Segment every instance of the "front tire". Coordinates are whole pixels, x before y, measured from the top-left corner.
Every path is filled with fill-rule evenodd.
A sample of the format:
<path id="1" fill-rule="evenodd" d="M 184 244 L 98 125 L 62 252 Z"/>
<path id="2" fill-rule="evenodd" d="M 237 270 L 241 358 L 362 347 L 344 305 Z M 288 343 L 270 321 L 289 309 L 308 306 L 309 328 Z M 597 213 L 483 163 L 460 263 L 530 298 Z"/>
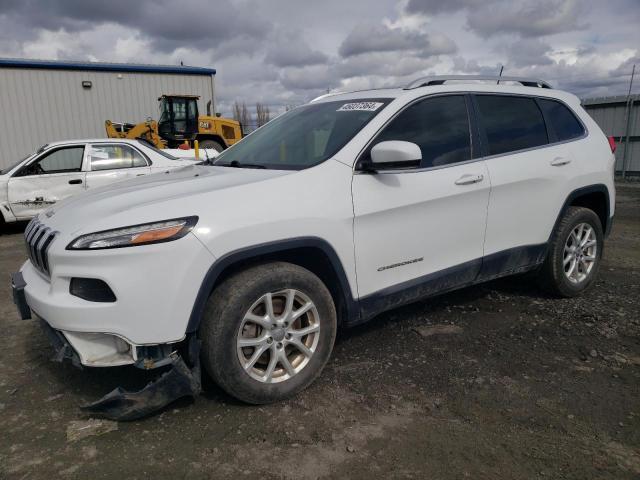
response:
<path id="1" fill-rule="evenodd" d="M 337 330 L 336 310 L 330 293 L 322 281 L 311 272 L 297 265 L 281 262 L 274 262 L 248 268 L 231 276 L 215 289 L 208 301 L 199 334 L 202 341 L 203 366 L 219 386 L 232 396 L 247 403 L 262 404 L 274 402 L 293 396 L 311 384 L 321 372 L 331 354 Z"/>
<path id="2" fill-rule="evenodd" d="M 562 297 L 574 297 L 586 290 L 593 284 L 599 269 L 603 248 L 603 229 L 599 218 L 592 210 L 581 207 L 569 207 L 554 231 L 550 244 L 548 254 L 538 276 L 539 283 L 542 288 L 552 294 Z"/>

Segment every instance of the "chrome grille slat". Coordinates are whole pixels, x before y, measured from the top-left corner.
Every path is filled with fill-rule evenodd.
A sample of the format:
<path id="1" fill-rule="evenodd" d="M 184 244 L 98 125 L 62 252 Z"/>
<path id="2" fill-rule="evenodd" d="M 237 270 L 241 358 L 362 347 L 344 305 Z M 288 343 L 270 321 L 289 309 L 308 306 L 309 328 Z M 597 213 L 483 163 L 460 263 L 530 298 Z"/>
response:
<path id="1" fill-rule="evenodd" d="M 34 267 L 44 274 L 50 276 L 48 257 L 48 249 L 56 235 L 55 231 L 41 223 L 37 219 L 33 219 L 29 224 L 25 230 L 25 241 L 29 258 Z"/>
<path id="2" fill-rule="evenodd" d="M 38 230 L 40 226 L 40 224 L 36 223 L 32 229 L 30 231 L 26 237 L 27 242 L 30 242 L 31 239 L 35 234 Z"/>
<path id="3" fill-rule="evenodd" d="M 35 221 L 32 219 L 27 226 L 25 230 L 25 239 L 26 237 L 34 227 L 35 225 Z"/>
<path id="4" fill-rule="evenodd" d="M 39 225 L 38 225 L 34 227 L 34 228 L 27 237 L 26 242 L 27 240 L 27 247 L 29 252 L 29 256 L 31 260 L 34 265 L 36 264 L 34 256 L 35 256 L 35 252 L 32 241 L 36 234 L 39 229 Z"/>
<path id="5" fill-rule="evenodd" d="M 49 272 L 48 255 L 48 248 L 50 244 L 53 240 L 55 236 L 55 232 L 54 234 L 49 235 L 45 241 L 42 247 L 42 263 L 43 267 L 46 272 Z"/>
<path id="6" fill-rule="evenodd" d="M 46 241 L 49 237 L 49 233 L 51 229 L 47 227 L 44 227 L 38 237 L 35 243 L 36 257 L 38 264 L 44 268 L 44 263 L 43 259 L 44 257 L 43 246 Z"/>

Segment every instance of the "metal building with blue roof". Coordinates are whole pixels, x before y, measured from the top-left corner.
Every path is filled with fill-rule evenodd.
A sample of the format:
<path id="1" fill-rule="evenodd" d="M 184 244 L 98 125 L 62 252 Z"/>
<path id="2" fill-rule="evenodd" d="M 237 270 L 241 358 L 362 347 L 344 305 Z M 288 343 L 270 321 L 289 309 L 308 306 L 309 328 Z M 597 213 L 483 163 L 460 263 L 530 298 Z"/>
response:
<path id="1" fill-rule="evenodd" d="M 60 140 L 82 138 L 97 138 L 105 136 L 104 120 L 135 123 L 159 116 L 157 98 L 163 94 L 191 94 L 200 96 L 199 110 L 204 113 L 210 108 L 213 113 L 215 91 L 214 82 L 216 70 L 211 68 L 177 65 L 160 65 L 16 59 L 0 59 L 0 169 L 13 163 L 45 143 Z"/>

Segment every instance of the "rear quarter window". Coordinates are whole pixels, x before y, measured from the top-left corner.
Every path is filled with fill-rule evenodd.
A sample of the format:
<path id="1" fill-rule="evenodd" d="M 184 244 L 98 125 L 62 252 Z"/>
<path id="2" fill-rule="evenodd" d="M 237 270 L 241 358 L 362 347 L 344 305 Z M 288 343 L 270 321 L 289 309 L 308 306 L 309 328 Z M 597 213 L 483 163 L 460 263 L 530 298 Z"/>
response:
<path id="1" fill-rule="evenodd" d="M 533 98 L 515 96 L 497 95 L 477 95 L 476 99 L 480 115 L 481 124 L 485 131 L 489 155 L 496 155 L 545 145 L 549 142 L 547 131 L 542 113 L 536 102 Z"/>
<path id="2" fill-rule="evenodd" d="M 565 141 L 578 138 L 584 135 L 585 131 L 584 128 L 576 116 L 568 107 L 557 101 L 545 99 L 538 100 L 550 128 L 550 134 L 555 137 L 554 141 Z"/>

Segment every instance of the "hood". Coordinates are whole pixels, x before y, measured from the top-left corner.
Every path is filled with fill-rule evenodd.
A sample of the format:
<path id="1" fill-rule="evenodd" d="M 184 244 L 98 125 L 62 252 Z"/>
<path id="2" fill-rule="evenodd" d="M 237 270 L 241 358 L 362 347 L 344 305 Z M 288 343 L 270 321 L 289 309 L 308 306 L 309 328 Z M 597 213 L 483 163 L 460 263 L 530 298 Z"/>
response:
<path id="1" fill-rule="evenodd" d="M 194 215 L 196 208 L 206 208 L 211 202 L 206 198 L 196 198 L 213 192 L 267 180 L 296 172 L 294 171 L 251 169 L 195 165 L 186 167 L 127 180 L 84 192 L 60 202 L 48 209 L 40 215 L 40 220 L 52 228 L 67 233 L 71 233 L 99 226 L 102 221 L 109 222 L 109 228 L 127 225 L 130 221 L 141 223 L 171 218 L 173 211 L 180 215 Z M 145 209 L 147 213 L 140 215 L 141 209 Z M 113 217 L 117 217 L 118 222 L 114 225 Z M 155 205 L 159 208 L 146 208 Z M 167 213 L 158 215 L 158 211 Z"/>

